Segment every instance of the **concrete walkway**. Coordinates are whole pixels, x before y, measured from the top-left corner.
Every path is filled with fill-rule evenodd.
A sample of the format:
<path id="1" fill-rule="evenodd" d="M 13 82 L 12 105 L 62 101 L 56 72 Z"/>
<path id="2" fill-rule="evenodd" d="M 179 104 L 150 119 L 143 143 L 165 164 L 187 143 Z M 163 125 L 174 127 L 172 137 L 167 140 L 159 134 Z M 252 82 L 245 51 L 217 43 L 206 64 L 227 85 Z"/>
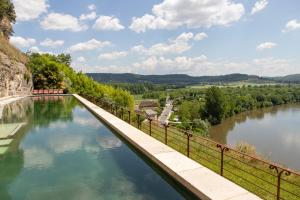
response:
<path id="1" fill-rule="evenodd" d="M 160 142 L 120 119 L 78 95 L 74 94 L 74 96 L 88 108 L 92 112 L 129 142 L 146 156 L 163 169 L 167 173 L 191 191 L 201 199 L 206 200 L 258 200 L 260 198 L 228 180 L 201 165 L 182 154 Z"/>

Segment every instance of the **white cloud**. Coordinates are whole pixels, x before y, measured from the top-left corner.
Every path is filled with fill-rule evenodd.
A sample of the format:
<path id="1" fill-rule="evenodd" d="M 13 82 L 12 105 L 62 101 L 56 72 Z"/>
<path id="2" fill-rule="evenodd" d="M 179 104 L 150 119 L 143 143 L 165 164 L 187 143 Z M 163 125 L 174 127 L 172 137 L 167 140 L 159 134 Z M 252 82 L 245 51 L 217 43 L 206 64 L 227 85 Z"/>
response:
<path id="1" fill-rule="evenodd" d="M 17 20 L 20 21 L 27 21 L 35 19 L 39 17 L 42 13 L 46 13 L 49 6 L 47 3 L 47 0 L 13 0 L 13 4 L 14 4 L 17 17 Z"/>
<path id="2" fill-rule="evenodd" d="M 212 26 L 221 25 L 225 26 L 237 21 L 241 18 L 245 11 L 244 6 L 240 3 L 235 3 L 231 0 L 165 0 L 161 3 L 156 5 L 152 8 L 152 14 L 146 14 L 139 18 L 134 17 L 132 20 L 132 24 L 128 27 L 136 32 L 144 32 L 148 29 L 173 29 L 184 25 L 190 28 L 195 28 L 206 27 L 208 28 Z"/>
<path id="3" fill-rule="evenodd" d="M 77 62 L 81 63 L 86 62 L 86 59 L 82 56 L 81 56 L 77 58 L 76 61 Z"/>
<path id="4" fill-rule="evenodd" d="M 149 56 L 158 55 L 178 54 L 180 54 L 187 51 L 191 49 L 191 45 L 185 42 L 171 42 L 169 43 L 160 43 L 153 45 L 149 48 L 146 48 L 142 45 L 138 45 L 131 48 L 132 51 L 140 54 L 144 54 Z"/>
<path id="5" fill-rule="evenodd" d="M 275 47 L 276 46 L 278 45 L 275 43 L 269 42 L 265 42 L 260 44 L 255 48 L 259 51 L 266 50 L 267 49 L 271 49 Z"/>
<path id="6" fill-rule="evenodd" d="M 109 31 L 109 30 L 113 31 L 117 31 L 121 30 L 125 28 L 124 26 L 120 24 L 120 20 L 118 18 L 111 16 L 100 16 L 96 21 L 93 27 L 96 30 L 100 30 Z"/>
<path id="7" fill-rule="evenodd" d="M 48 51 L 45 51 L 47 52 L 40 50 L 40 48 L 36 46 L 33 46 L 28 50 L 33 53 L 45 54 L 49 54 L 56 55 L 52 52 Z"/>
<path id="8" fill-rule="evenodd" d="M 46 30 L 61 30 L 61 31 L 65 30 L 69 30 L 75 32 L 86 30 L 88 28 L 86 25 L 80 24 L 79 20 L 77 18 L 67 14 L 53 13 L 51 13 L 46 16 L 41 23 L 42 28 Z"/>
<path id="9" fill-rule="evenodd" d="M 97 57 L 100 59 L 102 59 L 111 60 L 118 59 L 124 57 L 125 57 L 129 54 L 127 52 L 123 51 L 113 51 L 115 52 L 101 54 Z"/>
<path id="10" fill-rule="evenodd" d="M 92 12 L 88 14 L 81 14 L 79 18 L 81 20 L 92 20 L 96 18 L 97 17 L 96 12 L 92 11 L 94 12 Z"/>
<path id="11" fill-rule="evenodd" d="M 62 40 L 53 40 L 48 38 L 47 37 L 44 41 L 40 42 L 40 45 L 45 47 L 56 48 L 63 45 L 64 43 L 64 41 Z"/>
<path id="12" fill-rule="evenodd" d="M 148 48 L 147 48 L 142 45 L 138 45 L 131 48 L 131 51 L 141 54 L 147 55 L 150 56 L 158 56 L 174 54 L 181 54 L 191 49 L 192 46 L 188 42 L 193 39 L 195 39 L 193 33 L 191 32 L 183 32 L 183 33 L 179 35 L 176 39 L 171 39 L 167 42 L 165 43 L 159 43 L 155 44 Z"/>
<path id="13" fill-rule="evenodd" d="M 187 42 L 192 39 L 193 39 L 194 35 L 192 32 L 187 32 L 189 33 L 185 32 L 183 33 L 176 38 L 176 41 L 180 41 Z"/>
<path id="14" fill-rule="evenodd" d="M 263 10 L 264 9 L 265 9 L 269 2 L 267 1 L 269 0 L 258 0 L 255 4 L 251 11 L 251 13 L 252 15 Z"/>
<path id="15" fill-rule="evenodd" d="M 53 166 L 54 158 L 52 154 L 51 154 L 47 151 L 41 148 L 36 147 L 32 147 L 28 149 L 25 149 L 24 152 L 24 166 L 25 168 L 34 169 L 44 169 Z"/>
<path id="16" fill-rule="evenodd" d="M 286 28 L 281 31 L 283 32 L 288 32 L 293 31 L 297 29 L 300 29 L 300 21 L 299 21 L 295 19 L 294 20 L 290 20 L 289 23 L 288 21 L 285 27 Z"/>
<path id="17" fill-rule="evenodd" d="M 99 41 L 95 39 L 92 39 L 86 42 L 79 43 L 72 46 L 68 49 L 69 52 L 86 51 L 94 50 L 96 49 L 100 49 L 107 46 L 111 45 L 112 44 L 108 41 Z"/>
<path id="18" fill-rule="evenodd" d="M 14 45 L 19 48 L 22 48 L 29 47 L 35 44 L 36 42 L 36 40 L 32 38 L 25 38 L 18 36 L 13 36 L 11 37 L 10 38 L 10 43 Z"/>
<path id="19" fill-rule="evenodd" d="M 200 33 L 199 33 L 194 36 L 194 40 L 196 41 L 200 41 L 208 37 L 208 35 L 206 33 L 202 32 Z"/>
<path id="20" fill-rule="evenodd" d="M 96 5 L 92 4 L 90 4 L 89 6 L 88 4 L 88 9 L 91 10 L 91 11 L 96 9 Z"/>

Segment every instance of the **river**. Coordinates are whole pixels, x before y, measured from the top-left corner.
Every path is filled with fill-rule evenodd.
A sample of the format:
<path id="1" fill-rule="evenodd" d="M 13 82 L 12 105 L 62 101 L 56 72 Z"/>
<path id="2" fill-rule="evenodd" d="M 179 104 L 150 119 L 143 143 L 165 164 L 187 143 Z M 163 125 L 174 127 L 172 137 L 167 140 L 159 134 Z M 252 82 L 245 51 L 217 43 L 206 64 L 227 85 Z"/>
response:
<path id="1" fill-rule="evenodd" d="M 225 119 L 221 124 L 211 127 L 209 131 L 209 134 L 212 139 L 216 141 L 233 147 L 240 142 L 246 142 L 255 146 L 257 152 L 265 158 L 273 161 L 274 162 L 296 170 L 300 172 L 300 104 L 286 104 L 288 105 L 276 106 L 262 109 L 258 109 L 241 113 L 229 118 Z"/>

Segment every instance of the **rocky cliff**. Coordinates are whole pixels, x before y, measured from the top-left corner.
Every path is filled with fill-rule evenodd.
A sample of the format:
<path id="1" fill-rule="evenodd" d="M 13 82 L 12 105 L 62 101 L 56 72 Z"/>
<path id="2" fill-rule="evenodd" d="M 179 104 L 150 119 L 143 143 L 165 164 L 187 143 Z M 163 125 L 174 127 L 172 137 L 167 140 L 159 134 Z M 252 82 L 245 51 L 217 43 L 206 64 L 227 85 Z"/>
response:
<path id="1" fill-rule="evenodd" d="M 26 66 L 26 62 L 27 60 L 26 56 L 14 47 L 10 45 L 6 38 L 1 36 L 0 39 L 0 98 L 5 96 L 22 95 L 26 95 L 31 93 L 32 87 L 32 76 L 29 70 Z"/>

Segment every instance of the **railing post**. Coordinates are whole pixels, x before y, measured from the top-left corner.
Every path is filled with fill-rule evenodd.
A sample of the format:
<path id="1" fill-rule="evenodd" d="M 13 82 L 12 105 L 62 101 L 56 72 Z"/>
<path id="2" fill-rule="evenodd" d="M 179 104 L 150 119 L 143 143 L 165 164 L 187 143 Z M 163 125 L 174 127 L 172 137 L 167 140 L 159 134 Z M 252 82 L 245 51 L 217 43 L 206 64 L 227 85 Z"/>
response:
<path id="1" fill-rule="evenodd" d="M 122 107 L 121 109 L 121 119 L 123 120 L 124 113 L 124 109 Z"/>
<path id="2" fill-rule="evenodd" d="M 220 175 L 223 176 L 223 170 L 224 166 L 223 168 L 224 164 L 224 153 L 225 151 L 229 151 L 229 148 L 223 145 L 219 144 L 217 144 L 217 149 L 218 147 L 221 151 L 221 162 Z"/>
<path id="3" fill-rule="evenodd" d="M 141 115 L 137 114 L 137 124 L 139 130 L 140 128 L 140 116 Z"/>
<path id="4" fill-rule="evenodd" d="M 152 131 L 152 125 L 151 127 L 152 123 L 152 119 L 150 118 L 148 118 L 149 124 L 149 133 L 151 137 Z"/>
<path id="5" fill-rule="evenodd" d="M 184 133 L 187 137 L 187 157 L 189 157 L 190 149 L 190 139 L 193 135 L 186 131 Z"/>
<path id="6" fill-rule="evenodd" d="M 166 124 L 164 124 L 165 132 L 165 143 L 167 146 L 167 133 L 168 125 Z"/>
<path id="7" fill-rule="evenodd" d="M 128 122 L 130 125 L 131 121 L 131 112 L 132 111 L 128 110 Z"/>
<path id="8" fill-rule="evenodd" d="M 291 175 L 291 172 L 285 169 L 280 170 L 278 167 L 271 164 L 269 167 L 271 170 L 275 170 L 276 171 L 277 179 L 277 198 L 275 199 L 280 200 L 280 196 L 281 182 L 281 178 L 282 174 L 286 174 L 284 175 L 289 176 Z"/>
<path id="9" fill-rule="evenodd" d="M 113 104 L 111 102 L 110 107 L 110 112 L 113 113 Z"/>
<path id="10" fill-rule="evenodd" d="M 116 104 L 115 109 L 115 116 L 119 117 L 118 116 L 118 106 Z"/>

